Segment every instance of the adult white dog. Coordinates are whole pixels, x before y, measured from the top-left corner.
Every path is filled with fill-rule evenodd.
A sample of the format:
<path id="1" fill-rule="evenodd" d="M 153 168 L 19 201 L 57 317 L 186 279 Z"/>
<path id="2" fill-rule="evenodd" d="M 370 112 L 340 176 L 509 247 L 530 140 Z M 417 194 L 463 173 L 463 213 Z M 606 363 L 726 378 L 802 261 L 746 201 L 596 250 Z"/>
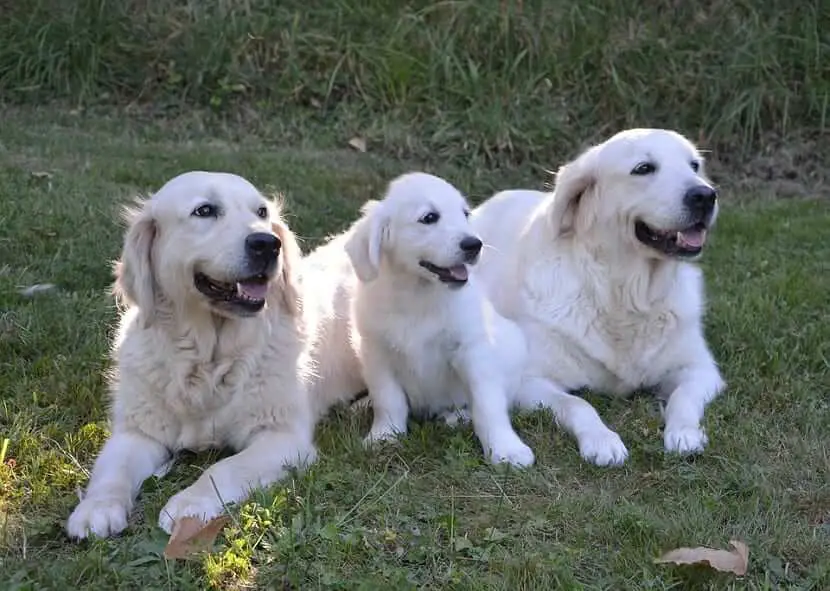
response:
<path id="1" fill-rule="evenodd" d="M 518 467 L 533 464 L 534 454 L 513 430 L 509 414 L 526 356 L 524 340 L 518 326 L 497 314 L 468 269 L 477 261 L 482 244 L 468 223 L 469 207 L 457 189 L 442 179 L 423 173 L 406 173 L 391 182 L 384 200 L 367 202 L 362 209 L 362 216 L 347 233 L 345 247 L 359 280 L 353 295 L 353 318 L 360 335 L 358 350 L 375 417 L 366 443 L 392 438 L 406 432 L 409 412 L 427 415 L 443 414 L 467 407 L 486 456 L 494 463 L 507 462 Z"/>
<path id="2" fill-rule="evenodd" d="M 312 415 L 306 393 L 306 369 L 294 273 L 300 254 L 296 241 L 282 220 L 277 206 L 265 199 L 255 187 L 237 175 L 195 171 L 176 176 L 130 214 L 121 261 L 116 266 L 116 289 L 127 303 L 113 350 L 116 372 L 112 385 L 112 432 L 95 463 L 85 495 L 68 520 L 67 530 L 70 537 L 107 536 L 124 530 L 136 495 L 145 479 L 163 470 L 178 450 L 229 447 L 239 452 L 212 465 L 189 487 L 173 496 L 161 511 L 158 524 L 169 533 L 181 516 L 213 517 L 222 512 L 223 504 L 244 499 L 253 487 L 264 486 L 284 476 L 288 466 L 301 466 L 315 458 Z"/>
<path id="3" fill-rule="evenodd" d="M 599 465 L 621 464 L 629 453 L 618 435 L 605 426 L 592 406 L 567 392 L 585 388 L 622 396 L 640 388 L 653 388 L 666 400 L 664 442 L 667 452 L 701 452 L 708 440 L 700 424 L 706 406 L 725 386 L 703 336 L 702 321 L 704 306 L 702 273 L 692 262 L 699 256 L 718 213 L 717 193 L 703 173 L 703 159 L 694 145 L 675 131 L 631 128 L 590 149 L 559 170 L 553 193 L 517 190 L 497 194 L 473 211 L 472 224 L 489 248 L 480 263 L 479 275 L 499 311 L 519 323 L 528 341 L 530 359 L 520 395 L 524 404 L 539 403 L 553 408 L 557 421 L 577 438 L 582 457 Z"/>

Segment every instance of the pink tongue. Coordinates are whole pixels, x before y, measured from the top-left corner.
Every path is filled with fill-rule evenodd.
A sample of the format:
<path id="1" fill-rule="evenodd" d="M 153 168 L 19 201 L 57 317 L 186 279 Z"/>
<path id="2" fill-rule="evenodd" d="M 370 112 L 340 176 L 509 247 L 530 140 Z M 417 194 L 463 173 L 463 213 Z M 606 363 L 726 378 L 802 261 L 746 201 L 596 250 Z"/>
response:
<path id="1" fill-rule="evenodd" d="M 678 241 L 682 246 L 694 248 L 700 248 L 705 243 L 706 237 L 706 229 L 691 229 L 683 232 L 678 232 L 677 237 Z"/>
<path id="2" fill-rule="evenodd" d="M 238 282 L 237 288 L 240 294 L 252 299 L 263 300 L 266 295 L 268 286 L 267 283 L 249 282 Z"/>
<path id="3" fill-rule="evenodd" d="M 449 273 L 455 280 L 463 281 L 468 279 L 468 271 L 466 266 L 462 264 L 463 265 L 458 265 L 448 268 Z"/>

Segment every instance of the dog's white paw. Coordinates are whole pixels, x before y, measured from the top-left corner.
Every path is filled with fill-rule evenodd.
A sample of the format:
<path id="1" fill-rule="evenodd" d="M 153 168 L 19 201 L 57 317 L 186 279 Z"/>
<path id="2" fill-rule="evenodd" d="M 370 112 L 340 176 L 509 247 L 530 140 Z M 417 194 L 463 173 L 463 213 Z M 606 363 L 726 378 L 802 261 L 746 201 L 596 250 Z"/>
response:
<path id="1" fill-rule="evenodd" d="M 607 428 L 605 428 L 581 434 L 578 438 L 578 442 L 580 453 L 583 459 L 598 466 L 605 466 L 622 465 L 628 456 L 628 450 L 617 433 Z"/>
<path id="2" fill-rule="evenodd" d="M 441 413 L 438 417 L 451 427 L 457 427 L 459 424 L 471 422 L 472 418 L 468 409 L 462 407 L 448 410 Z"/>
<path id="3" fill-rule="evenodd" d="M 92 535 L 103 538 L 120 533 L 126 528 L 131 504 L 118 495 L 113 497 L 94 498 L 88 497 L 81 501 L 71 514 L 66 525 L 66 531 L 71 538 L 82 539 Z"/>
<path id="4" fill-rule="evenodd" d="M 197 517 L 206 522 L 223 513 L 223 506 L 216 492 L 212 490 L 209 494 L 201 494 L 200 492 L 191 490 L 192 487 L 182 491 L 171 497 L 159 514 L 159 526 L 170 535 L 176 522 L 183 517 Z"/>
<path id="5" fill-rule="evenodd" d="M 664 443 L 666 452 L 683 454 L 684 455 L 698 453 L 703 451 L 708 442 L 708 438 L 703 429 L 698 426 L 683 426 L 681 427 L 667 428 L 664 432 Z"/>
<path id="6" fill-rule="evenodd" d="M 398 437 L 402 434 L 392 429 L 372 429 L 368 435 L 363 440 L 364 447 L 368 448 L 384 444 L 394 443 L 398 441 Z"/>
<path id="7" fill-rule="evenodd" d="M 507 463 L 516 468 L 522 468 L 530 466 L 535 462 L 535 457 L 532 449 L 528 446 L 516 435 L 511 441 L 503 442 L 492 445 L 489 457 L 490 461 L 495 464 Z"/>

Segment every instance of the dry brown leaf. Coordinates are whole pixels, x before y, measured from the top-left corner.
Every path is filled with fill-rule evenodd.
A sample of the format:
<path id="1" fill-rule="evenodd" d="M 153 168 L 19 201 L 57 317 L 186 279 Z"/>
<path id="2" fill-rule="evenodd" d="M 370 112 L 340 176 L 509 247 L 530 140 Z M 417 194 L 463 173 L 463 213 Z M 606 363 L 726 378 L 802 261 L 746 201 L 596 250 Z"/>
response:
<path id="1" fill-rule="evenodd" d="M 230 520 L 227 515 L 223 515 L 206 522 L 198 517 L 186 516 L 176 522 L 167 545 L 163 553 L 165 558 L 172 559 L 187 559 L 204 550 L 209 549 L 222 529 Z"/>
<path id="2" fill-rule="evenodd" d="M 348 141 L 348 145 L 354 149 L 360 152 L 365 153 L 367 150 L 367 144 L 365 139 L 360 137 L 353 137 Z"/>
<path id="3" fill-rule="evenodd" d="M 730 540 L 730 544 L 734 550 L 721 550 L 704 547 L 688 548 L 679 548 L 668 552 L 653 561 L 657 563 L 694 564 L 707 564 L 712 568 L 721 572 L 731 572 L 739 576 L 747 574 L 749 550 L 746 544 L 737 540 Z"/>

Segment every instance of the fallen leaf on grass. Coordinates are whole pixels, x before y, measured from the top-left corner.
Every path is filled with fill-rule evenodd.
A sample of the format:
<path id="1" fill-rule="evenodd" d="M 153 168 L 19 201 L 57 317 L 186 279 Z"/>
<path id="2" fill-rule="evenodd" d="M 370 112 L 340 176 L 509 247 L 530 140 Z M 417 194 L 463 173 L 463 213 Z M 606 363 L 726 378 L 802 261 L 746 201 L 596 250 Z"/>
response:
<path id="1" fill-rule="evenodd" d="M 668 552 L 653 561 L 656 563 L 693 564 L 707 564 L 712 568 L 721 572 L 731 572 L 740 576 L 747 573 L 749 550 L 745 543 L 737 540 L 730 540 L 730 544 L 735 550 L 721 550 L 704 547 L 688 548 L 679 548 Z"/>
<path id="2" fill-rule="evenodd" d="M 364 153 L 367 151 L 367 147 L 366 140 L 360 137 L 353 137 L 348 141 L 348 145 L 354 149 L 360 152 Z"/>
<path id="3" fill-rule="evenodd" d="M 197 517 L 186 516 L 176 522 L 169 540 L 164 550 L 164 557 L 170 559 L 187 559 L 211 546 L 222 529 L 230 520 L 227 515 L 223 515 L 206 522 Z"/>

